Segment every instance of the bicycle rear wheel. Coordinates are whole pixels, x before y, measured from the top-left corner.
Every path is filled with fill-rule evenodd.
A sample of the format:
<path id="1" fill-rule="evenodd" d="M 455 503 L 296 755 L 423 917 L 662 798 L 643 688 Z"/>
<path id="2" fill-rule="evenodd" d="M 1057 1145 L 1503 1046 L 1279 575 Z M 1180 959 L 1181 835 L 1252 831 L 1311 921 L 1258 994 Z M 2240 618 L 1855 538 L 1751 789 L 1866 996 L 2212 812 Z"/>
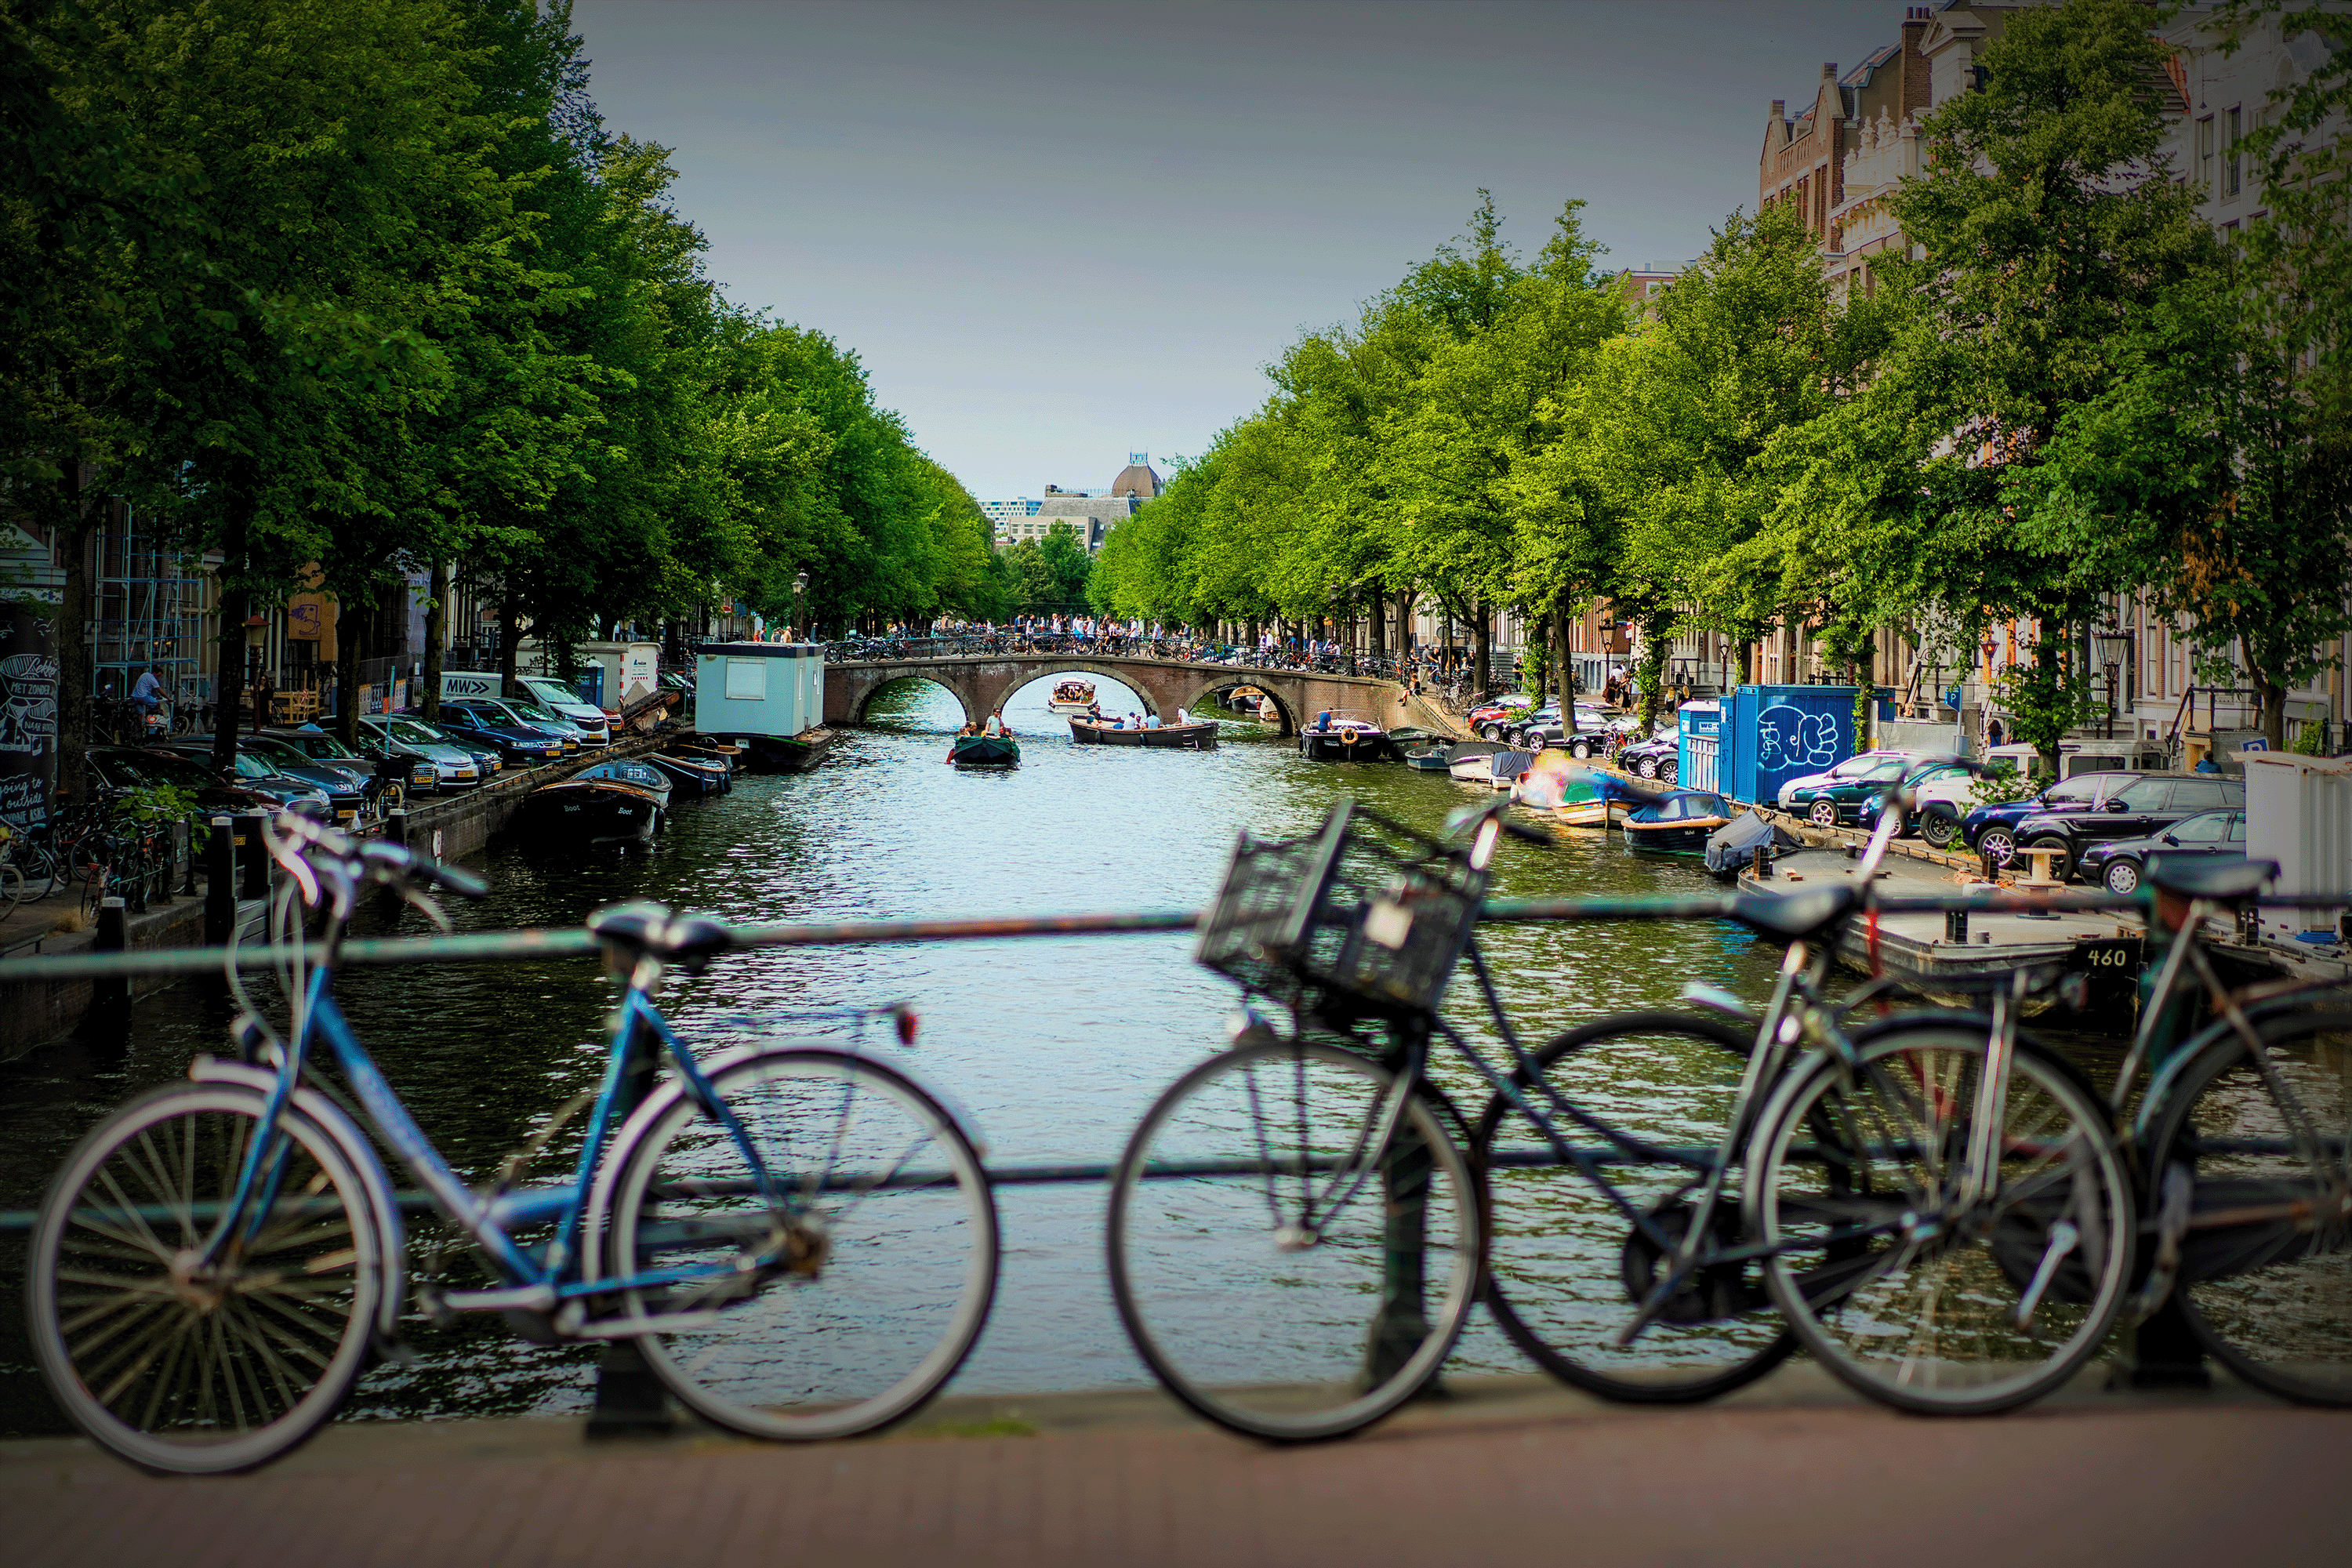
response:
<path id="1" fill-rule="evenodd" d="M 1438 1372 L 1475 1299 L 1480 1270 L 1480 1205 L 1475 1178 L 1436 1100 L 1418 1093 L 1405 1108 L 1390 1150 L 1373 1145 L 1381 1120 L 1400 1089 L 1398 1076 L 1364 1056 L 1322 1044 L 1290 1041 L 1240 1046 L 1198 1065 L 1163 1093 L 1136 1130 L 1114 1174 L 1108 1238 L 1113 1295 L 1131 1342 L 1169 1390 L 1201 1415 L 1239 1433 L 1283 1442 L 1341 1436 L 1389 1414 Z"/>
<path id="2" fill-rule="evenodd" d="M 1546 1086 L 1560 1099 L 1661 1153 L 1642 1158 L 1564 1117 L 1539 1090 L 1528 1099 L 1570 1144 L 1591 1152 L 1607 1185 L 1561 1159 L 1541 1128 L 1500 1094 L 1488 1102 L 1473 1141 L 1488 1185 L 1487 1302 L 1506 1333 L 1539 1366 L 1568 1384 L 1620 1402 L 1674 1403 L 1709 1399 L 1757 1379 L 1784 1360 L 1796 1343 L 1769 1301 L 1760 1259 L 1704 1267 L 1629 1346 L 1615 1342 L 1655 1283 L 1665 1238 L 1680 1238 L 1696 1211 L 1690 1202 L 1733 1113 L 1751 1038 L 1727 1025 L 1664 1013 L 1607 1017 L 1561 1036 L 1532 1055 Z M 1733 1171 L 1716 1211 L 1715 1245 L 1741 1241 L 1739 1172 Z"/>
<path id="3" fill-rule="evenodd" d="M 280 1118 L 285 1148 L 271 1210 L 205 1262 L 203 1255 L 261 1124 L 266 1097 L 238 1085 L 165 1085 L 131 1101 L 86 1135 L 58 1172 L 39 1214 L 28 1269 L 27 1321 L 37 1357 L 58 1405 L 91 1438 L 131 1463 L 158 1473 L 221 1474 L 257 1467 L 299 1446 L 335 1414 L 362 1370 L 383 1282 L 381 1246 L 357 1174 L 332 1138 L 292 1111 Z"/>
<path id="4" fill-rule="evenodd" d="M 872 1430 L 909 1415 L 950 1379 L 974 1344 L 990 1311 L 999 1260 L 993 1195 L 976 1150 L 950 1114 L 912 1080 L 886 1065 L 825 1048 L 788 1047 L 766 1050 L 719 1068 L 710 1081 L 724 1120 L 686 1093 L 674 1098 L 622 1152 L 609 1238 L 614 1273 L 684 1272 L 681 1281 L 624 1291 L 624 1312 L 634 1319 L 715 1314 L 715 1321 L 641 1338 L 647 1362 L 682 1402 L 711 1421 L 754 1436 L 786 1440 L 834 1438 Z"/>
<path id="5" fill-rule="evenodd" d="M 2182 1165 L 2194 1178 L 2190 1228 L 2184 1237 L 2176 1300 L 2205 1348 L 2236 1375 L 2283 1398 L 2309 1405 L 2352 1405 L 2352 1008 L 2336 1006 L 2265 1022 L 2262 1034 L 2278 1074 L 2275 1083 L 2259 1071 L 2242 1041 L 2229 1036 L 2190 1066 L 2166 1097 L 2149 1148 L 2148 1178 L 2159 1194 L 2166 1171 Z M 2297 1123 L 2315 1135 L 2315 1151 L 2297 1140 Z M 2211 1223 L 2234 1212 L 2237 1224 Z"/>
<path id="6" fill-rule="evenodd" d="M 1775 1100 L 1751 1146 L 1750 1228 L 1773 1248 L 1765 1275 L 1775 1301 L 1804 1344 L 1850 1386 L 1896 1407 L 1925 1414 L 1984 1414 L 2022 1405 L 2063 1383 L 2095 1355 L 2120 1308 L 2130 1276 L 2136 1205 L 2102 1102 L 2068 1064 L 2028 1041 L 2018 1041 L 1995 1146 L 2000 1152 L 1992 1192 L 1973 1195 L 1965 1189 L 1966 1156 L 1988 1039 L 1967 1027 L 1927 1025 L 1888 1032 L 1861 1047 L 1854 1068 L 1827 1055 L 1811 1061 Z"/>

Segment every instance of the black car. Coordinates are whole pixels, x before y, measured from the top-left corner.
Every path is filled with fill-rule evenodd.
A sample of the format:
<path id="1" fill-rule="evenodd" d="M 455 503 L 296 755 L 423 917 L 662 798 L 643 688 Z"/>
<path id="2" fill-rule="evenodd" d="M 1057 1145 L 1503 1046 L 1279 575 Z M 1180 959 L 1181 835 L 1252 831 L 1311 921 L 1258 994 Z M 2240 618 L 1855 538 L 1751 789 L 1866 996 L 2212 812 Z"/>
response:
<path id="1" fill-rule="evenodd" d="M 2063 784 L 2045 793 L 2042 808 L 2020 821 L 2015 830 L 2016 844 L 2021 850 L 2053 849 L 2052 875 L 2068 880 L 2084 855 L 2096 845 L 2154 836 L 2187 817 L 2221 807 L 2242 807 L 2245 791 L 2242 781 L 2213 776 L 2144 774 L 2116 789 L 2102 790 L 2095 802 L 2079 803 L 2062 799 Z"/>
<path id="2" fill-rule="evenodd" d="M 282 805 L 306 816 L 319 816 L 331 822 L 354 823 L 366 804 L 359 789 L 339 775 L 328 775 L 331 782 L 323 782 L 311 768 L 296 774 L 282 772 L 274 758 L 239 743 L 232 760 L 232 782 L 273 797 Z M 171 751 L 209 768 L 213 764 L 214 742 L 209 737 L 199 737 L 158 749 Z"/>
<path id="3" fill-rule="evenodd" d="M 86 761 L 94 783 L 103 790 L 124 790 L 155 784 L 167 784 L 192 791 L 199 806 L 208 813 L 235 814 L 256 810 L 275 811 L 280 803 L 274 795 L 240 785 L 225 784 L 212 767 L 173 751 L 160 748 L 99 746 L 87 751 Z"/>
<path id="4" fill-rule="evenodd" d="M 2187 817 L 2151 836 L 2095 845 L 2081 853 L 2079 869 L 2084 878 L 2120 895 L 2137 890 L 2148 856 L 2158 854 L 2168 856 L 2189 855 L 2243 859 L 2246 855 L 2246 814 L 2242 808 L 2226 806 Z"/>
<path id="5" fill-rule="evenodd" d="M 1956 837 L 1999 866 L 2008 866 L 2023 837 L 2018 829 L 2026 819 L 2049 812 L 2086 810 L 2145 775 L 2136 772 L 2102 772 L 2079 774 L 2021 798 L 1979 805 L 1967 811 L 1955 833 L 1938 832 L 1933 826 L 1923 827 L 1922 835 L 1931 844 L 1943 848 Z"/>
<path id="6" fill-rule="evenodd" d="M 485 702 L 445 700 L 440 706 L 437 725 L 459 742 L 494 748 L 503 763 L 525 765 L 562 759 L 566 748 L 562 736 L 516 722 L 499 706 Z M 421 719 L 421 713 L 412 710 L 406 717 Z"/>

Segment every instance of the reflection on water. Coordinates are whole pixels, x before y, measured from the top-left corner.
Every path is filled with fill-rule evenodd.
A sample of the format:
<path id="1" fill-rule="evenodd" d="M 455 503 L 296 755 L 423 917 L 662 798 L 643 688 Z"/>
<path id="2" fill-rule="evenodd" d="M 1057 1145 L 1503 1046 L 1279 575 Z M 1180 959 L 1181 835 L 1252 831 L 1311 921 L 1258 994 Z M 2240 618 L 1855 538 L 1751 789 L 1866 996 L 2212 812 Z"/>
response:
<path id="1" fill-rule="evenodd" d="M 1006 705 L 1024 753 L 1017 771 L 958 771 L 942 761 L 961 711 L 939 688 L 912 681 L 880 694 L 870 728 L 852 732 L 816 774 L 748 780 L 729 797 L 680 805 L 651 854 L 562 864 L 501 849 L 486 858 L 494 897 L 452 912 L 464 930 L 577 922 L 602 903 L 648 897 L 736 921 L 839 920 L 1198 906 L 1213 889 L 1235 830 L 1305 832 L 1343 792 L 1426 828 L 1470 796 L 1464 785 L 1390 764 L 1307 764 L 1271 732 L 1229 724 L 1223 750 L 1203 753 L 1074 746 L 1045 704 L 1052 678 L 1040 678 Z M 1190 962 L 1190 937 L 1177 934 L 772 952 L 722 961 L 702 978 L 678 981 L 662 1003 L 688 1033 L 745 1012 L 908 1000 L 925 1021 L 909 1065 L 974 1122 L 992 1163 L 1111 1161 L 1157 1091 L 1221 1042 L 1232 986 Z M 594 1083 L 610 989 L 589 962 L 351 973 L 339 985 L 346 1012 L 423 1124 L 462 1172 L 485 1177 L 569 1096 Z M 1146 1380 L 1113 1315 L 1102 1265 L 1103 1188 L 1086 1184 L 1003 1191 L 1003 1276 L 992 1319 L 956 1386 L 968 1392 L 1091 1387 Z M 1686 925 L 1490 928 L 1484 940 L 1517 1016 L 1543 1037 L 1604 1013 L 1667 1003 L 1685 980 L 1705 979 L 1760 996 L 1772 955 L 1732 927 Z M 194 986 L 140 1003 L 128 1038 L 80 1038 L 0 1068 L 0 1207 L 29 1207 L 73 1139 L 133 1089 L 179 1076 L 194 1051 L 220 1048 L 226 1011 Z M 353 1405 L 362 1415 L 434 1415 L 580 1409 L 587 1399 L 593 1350 L 522 1346 L 494 1321 L 417 1330 L 418 1366 L 372 1372 Z M 1706 885 L 1693 862 L 1630 856 L 1616 837 L 1580 832 L 1549 851 L 1505 839 L 1494 890 L 1502 897 L 1695 890 Z M 6 1238 L 0 1281 L 0 1430 L 51 1426 L 30 1373 L 19 1321 L 22 1238 Z M 1524 1365 L 1479 1312 L 1459 1352 L 1468 1365 Z M 1438 1069 L 1474 1117 L 1483 1100 L 1448 1063 Z M 1142 706 L 1103 680 L 1106 710 Z M 380 927 L 421 931 L 419 917 L 376 915 Z M 557 1139 L 540 1169 L 560 1169 L 566 1145 Z M 446 1272 L 470 1280 L 472 1266 L 452 1256 Z M 1466 980 L 1454 1000 L 1473 1024 Z"/>

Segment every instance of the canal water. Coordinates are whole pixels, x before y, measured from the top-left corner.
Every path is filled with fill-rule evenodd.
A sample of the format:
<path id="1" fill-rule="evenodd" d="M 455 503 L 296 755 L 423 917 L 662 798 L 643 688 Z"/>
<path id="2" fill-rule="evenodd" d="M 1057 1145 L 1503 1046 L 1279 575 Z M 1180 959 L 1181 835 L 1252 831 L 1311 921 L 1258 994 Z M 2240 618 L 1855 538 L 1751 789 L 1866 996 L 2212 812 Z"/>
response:
<path id="1" fill-rule="evenodd" d="M 959 771 L 943 762 L 961 709 L 940 688 L 913 680 L 887 689 L 818 773 L 745 781 L 728 797 L 680 805 L 651 853 L 554 862 L 499 849 L 482 862 L 494 896 L 452 911 L 462 930 L 574 925 L 601 904 L 650 898 L 739 922 L 1198 908 L 1213 890 L 1236 832 L 1304 833 L 1342 793 L 1427 829 L 1476 794 L 1447 779 L 1391 764 L 1310 764 L 1269 730 L 1233 723 L 1214 753 L 1076 747 L 1046 705 L 1047 676 L 1006 704 L 1024 754 L 1017 771 Z M 662 999 L 682 1032 L 730 1014 L 909 1001 L 924 1021 L 908 1065 L 975 1123 L 992 1163 L 1109 1162 L 1158 1091 L 1221 1043 L 1234 987 L 1192 962 L 1189 933 L 771 952 L 727 959 Z M 338 984 L 344 1008 L 419 1120 L 463 1173 L 485 1175 L 599 1072 L 609 984 L 589 961 L 350 973 Z M 1118 1324 L 1103 1268 L 1104 1188 L 1089 1184 L 1003 1190 L 1003 1270 L 992 1319 L 953 1389 L 997 1393 L 1134 1385 L 1150 1380 Z M 1605 1013 L 1670 1002 L 1685 980 L 1708 980 L 1755 998 L 1766 990 L 1774 952 L 1726 925 L 1489 928 L 1482 938 L 1517 1019 L 1540 1037 Z M 126 1035 L 83 1037 L 0 1067 L 0 1209 L 29 1208 L 75 1138 L 131 1092 L 180 1077 L 192 1053 L 225 1048 L 226 1010 L 187 985 L 139 1003 Z M 523 1345 L 494 1321 L 416 1330 L 417 1365 L 371 1371 L 350 1407 L 352 1417 L 431 1418 L 583 1410 L 592 1395 L 593 1349 Z M 1708 886 L 1693 862 L 1629 855 L 1618 836 L 1578 832 L 1550 849 L 1504 840 L 1494 892 L 1507 897 L 1697 891 Z M 21 1331 L 22 1236 L 0 1237 L 0 1433 L 57 1430 Z M 1462 1370 L 1526 1369 L 1481 1311 L 1456 1353 Z M 1106 710 L 1142 707 L 1103 681 Z M 467 1263 L 448 1262 L 452 1284 L 481 1283 Z M 1475 1014 L 1466 980 L 1454 997 L 1465 1018 Z"/>

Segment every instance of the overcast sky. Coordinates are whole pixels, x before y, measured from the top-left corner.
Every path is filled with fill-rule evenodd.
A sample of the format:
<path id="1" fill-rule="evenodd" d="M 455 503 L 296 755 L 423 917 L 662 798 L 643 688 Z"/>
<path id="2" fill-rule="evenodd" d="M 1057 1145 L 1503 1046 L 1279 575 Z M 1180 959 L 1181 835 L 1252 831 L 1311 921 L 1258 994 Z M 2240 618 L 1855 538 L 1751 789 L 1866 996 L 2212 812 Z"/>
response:
<path id="1" fill-rule="evenodd" d="M 1262 368 L 1300 331 L 1340 320 L 1462 228 L 1478 186 L 1493 189 L 1511 236 L 1534 251 L 1565 200 L 1585 199 L 1585 225 L 1620 267 L 1693 257 L 1724 214 L 1756 198 L 1756 162 L 1769 100 L 1810 104 L 1825 60 L 1847 68 L 1897 35 L 1905 6 L 1878 0 L 1507 4 L 1283 0 L 999 4 L 992 0 L 574 0 L 598 103 L 610 127 L 675 149 L 679 207 L 710 239 L 709 269 L 733 300 L 827 333 L 861 354 L 881 403 L 903 413 L 918 442 L 982 500 L 1107 486 L 1131 451 L 1190 455 L 1265 396 Z"/>

